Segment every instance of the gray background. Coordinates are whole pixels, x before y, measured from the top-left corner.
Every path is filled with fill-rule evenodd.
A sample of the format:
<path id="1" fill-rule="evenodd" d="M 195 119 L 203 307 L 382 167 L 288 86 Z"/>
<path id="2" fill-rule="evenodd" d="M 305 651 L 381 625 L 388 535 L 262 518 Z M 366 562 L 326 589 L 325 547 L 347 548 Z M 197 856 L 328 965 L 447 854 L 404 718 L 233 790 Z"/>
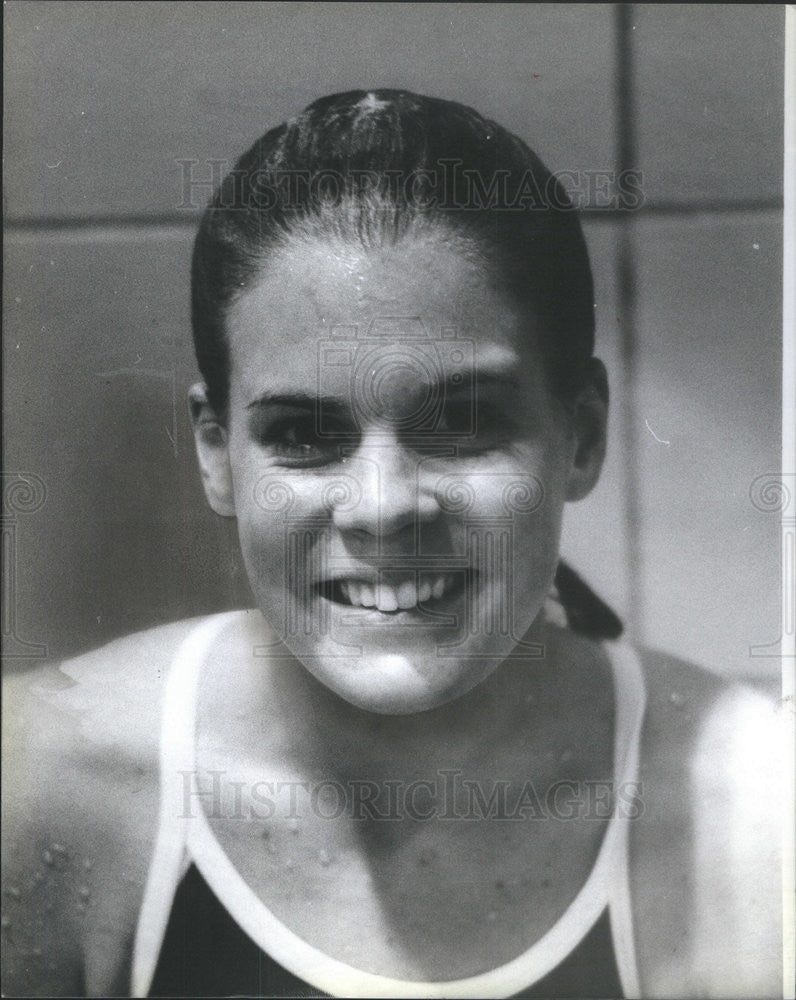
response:
<path id="1" fill-rule="evenodd" d="M 20 639 L 46 644 L 52 657 L 73 654 L 136 628 L 250 602 L 230 525 L 205 508 L 189 435 L 184 391 L 194 377 L 188 317 L 188 261 L 197 212 L 180 208 L 183 192 L 178 159 L 194 158 L 197 179 L 210 177 L 210 158 L 231 163 L 258 135 L 320 95 L 357 87 L 399 86 L 468 103 L 525 137 L 553 170 L 585 171 L 627 165 L 643 170 L 646 202 L 640 211 L 622 214 L 592 205 L 584 220 L 597 280 L 598 344 L 613 379 L 612 444 L 603 481 L 589 499 L 569 508 L 563 553 L 627 620 L 632 637 L 721 671 L 757 677 L 776 674 L 778 660 L 749 656 L 749 647 L 779 637 L 779 519 L 754 507 L 748 493 L 755 478 L 780 467 L 781 215 L 783 8 L 771 5 L 603 5 L 114 3 L 12 2 L 5 5 L 5 252 L 4 311 L 5 469 L 37 475 L 47 491 L 43 507 L 27 515 L 4 506 L 4 527 L 15 534 L 16 565 L 3 565 L 16 627 Z M 35 657 L 8 659 L 11 669 L 39 662 Z"/>

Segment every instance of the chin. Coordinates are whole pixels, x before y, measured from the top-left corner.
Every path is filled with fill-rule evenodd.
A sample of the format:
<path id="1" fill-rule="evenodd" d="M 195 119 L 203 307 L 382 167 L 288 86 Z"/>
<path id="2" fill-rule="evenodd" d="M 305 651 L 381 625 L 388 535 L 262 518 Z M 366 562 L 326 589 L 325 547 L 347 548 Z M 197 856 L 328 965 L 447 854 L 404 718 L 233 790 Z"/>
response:
<path id="1" fill-rule="evenodd" d="M 395 653 L 375 655 L 363 654 L 354 661 L 356 665 L 353 670 L 341 671 L 339 661 L 327 671 L 319 663 L 306 665 L 319 682 L 348 703 L 364 711 L 384 715 L 406 715 L 417 714 L 439 708 L 459 697 L 478 684 L 483 678 L 485 670 L 474 672 L 470 664 L 463 673 L 460 664 L 457 672 L 455 659 L 445 662 L 445 671 L 429 671 L 428 666 L 419 665 L 413 657 Z"/>

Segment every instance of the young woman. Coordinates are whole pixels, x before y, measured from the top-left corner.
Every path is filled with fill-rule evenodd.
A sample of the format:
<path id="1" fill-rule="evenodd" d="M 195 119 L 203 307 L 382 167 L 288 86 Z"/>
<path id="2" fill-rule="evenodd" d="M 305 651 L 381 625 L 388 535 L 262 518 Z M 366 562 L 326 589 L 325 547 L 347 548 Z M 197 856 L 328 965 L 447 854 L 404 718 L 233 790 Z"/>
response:
<path id="1" fill-rule="evenodd" d="M 193 325 L 200 374 L 189 400 L 205 492 L 214 512 L 235 519 L 257 608 L 153 629 L 23 680 L 8 696 L 6 990 L 21 994 L 343 996 L 775 996 L 781 991 L 773 711 L 761 697 L 686 665 L 624 645 L 616 618 L 558 557 L 563 507 L 593 489 L 603 461 L 608 393 L 604 367 L 593 356 L 593 291 L 579 220 L 556 181 L 523 142 L 466 107 L 402 92 L 377 90 L 326 97 L 264 136 L 239 161 L 204 214 L 193 255 Z"/>

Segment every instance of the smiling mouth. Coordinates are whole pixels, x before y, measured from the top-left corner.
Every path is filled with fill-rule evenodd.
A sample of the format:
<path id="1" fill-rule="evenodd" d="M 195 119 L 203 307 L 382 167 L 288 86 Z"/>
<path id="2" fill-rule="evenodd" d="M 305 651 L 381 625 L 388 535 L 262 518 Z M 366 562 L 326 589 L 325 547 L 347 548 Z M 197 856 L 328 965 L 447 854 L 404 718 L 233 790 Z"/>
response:
<path id="1" fill-rule="evenodd" d="M 319 593 L 336 604 L 356 608 L 374 609 L 387 614 L 419 608 L 432 608 L 437 604 L 458 596 L 464 590 L 465 574 L 460 572 L 422 572 L 418 578 L 405 579 L 398 583 L 366 581 L 355 577 L 323 581 L 318 588 Z"/>

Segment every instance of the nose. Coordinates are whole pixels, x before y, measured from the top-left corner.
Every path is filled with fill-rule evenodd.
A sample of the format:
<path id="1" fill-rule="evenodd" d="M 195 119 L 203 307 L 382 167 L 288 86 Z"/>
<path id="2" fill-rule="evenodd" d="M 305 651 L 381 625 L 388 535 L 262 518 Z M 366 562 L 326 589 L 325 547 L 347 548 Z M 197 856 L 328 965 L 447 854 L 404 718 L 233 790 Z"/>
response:
<path id="1" fill-rule="evenodd" d="M 383 538 L 400 532 L 407 527 L 434 520 L 441 511 L 433 490 L 424 483 L 428 477 L 423 474 L 423 458 L 383 431 L 377 434 L 363 435 L 356 452 L 346 460 L 346 472 L 355 479 L 358 489 L 358 496 L 355 503 L 340 504 L 332 509 L 333 524 L 342 532 L 358 532 Z"/>

